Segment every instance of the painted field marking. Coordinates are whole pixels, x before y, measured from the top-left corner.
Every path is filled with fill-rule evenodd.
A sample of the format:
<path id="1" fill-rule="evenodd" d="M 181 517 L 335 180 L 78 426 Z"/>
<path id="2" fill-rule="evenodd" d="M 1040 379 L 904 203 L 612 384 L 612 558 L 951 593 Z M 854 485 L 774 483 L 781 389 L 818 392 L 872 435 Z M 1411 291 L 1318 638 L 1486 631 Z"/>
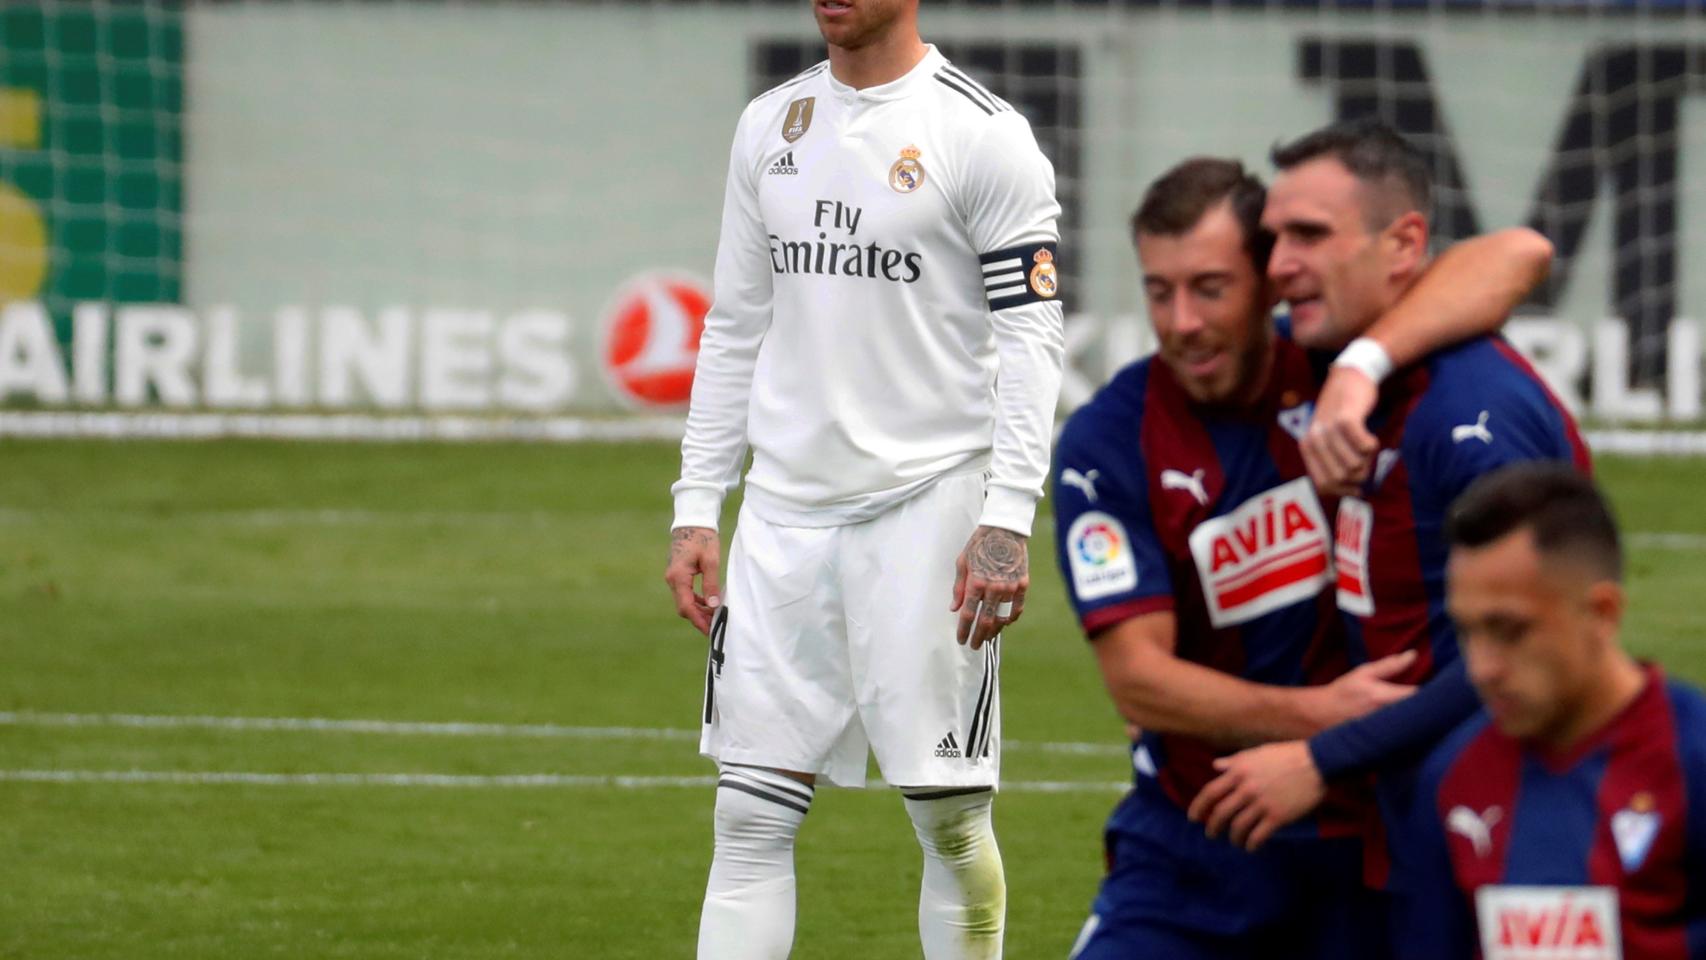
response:
<path id="1" fill-rule="evenodd" d="M 342 719 L 307 717 L 241 717 L 229 716 L 55 713 L 24 711 L 0 711 L 0 726 L 177 729 L 187 728 L 235 731 L 269 731 L 441 736 L 627 740 L 696 741 L 700 732 L 688 729 L 611 726 L 579 726 L 450 722 L 404 722 L 367 719 Z M 1006 741 L 1002 741 L 1005 749 L 1051 753 L 1120 756 L 1128 752 L 1127 745 L 1117 743 Z"/>
<path id="2" fill-rule="evenodd" d="M 587 788 L 633 790 L 713 787 L 717 778 L 710 776 L 646 776 L 525 774 L 484 776 L 476 775 L 350 773 L 315 772 L 290 774 L 258 772 L 17 769 L 0 771 L 0 782 L 55 784 L 157 784 L 180 785 L 351 786 L 499 789 L 544 788 Z M 1027 793 L 1112 793 L 1129 789 L 1130 783 L 1110 781 L 1015 781 L 1001 784 L 1001 791 Z M 865 785 L 873 789 L 888 788 L 884 782 L 872 780 Z"/>
<path id="3" fill-rule="evenodd" d="M 680 416 L 598 418 L 584 417 L 495 417 L 293 413 L 179 412 L 152 410 L 130 412 L 65 410 L 61 411 L 0 411 L 0 436 L 49 438 L 88 437 L 115 439 L 141 438 L 189 440 L 228 438 L 404 442 L 432 441 L 445 442 L 511 441 L 561 443 L 601 441 L 680 440 L 686 420 Z M 1616 428 L 1585 431 L 1584 439 L 1593 452 L 1649 456 L 1706 456 L 1706 432 L 1695 430 L 1633 430 Z"/>
<path id="4" fill-rule="evenodd" d="M 118 509 L 110 510 L 55 509 L 39 510 L 0 508 L 0 526 L 31 526 L 53 523 L 74 523 L 92 525 L 129 524 L 202 524 L 218 526 L 271 528 L 388 526 L 397 527 L 541 527 L 582 522 L 582 515 L 535 511 L 392 511 L 355 508 L 284 508 L 237 510 L 189 510 L 166 512 Z M 1626 541 L 1633 547 L 1676 550 L 1706 550 L 1706 533 L 1671 531 L 1631 531 L 1624 534 Z"/>

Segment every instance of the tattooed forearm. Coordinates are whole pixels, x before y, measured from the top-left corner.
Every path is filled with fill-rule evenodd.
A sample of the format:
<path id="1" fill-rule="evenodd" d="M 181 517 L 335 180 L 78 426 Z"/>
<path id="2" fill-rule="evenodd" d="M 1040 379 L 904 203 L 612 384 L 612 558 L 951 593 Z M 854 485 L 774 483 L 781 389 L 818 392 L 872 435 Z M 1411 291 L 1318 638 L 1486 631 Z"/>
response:
<path id="1" fill-rule="evenodd" d="M 1026 538 L 1006 529 L 991 527 L 979 527 L 967 547 L 967 565 L 970 573 L 985 580 L 992 585 L 1016 584 L 1026 578 L 1028 570 Z"/>

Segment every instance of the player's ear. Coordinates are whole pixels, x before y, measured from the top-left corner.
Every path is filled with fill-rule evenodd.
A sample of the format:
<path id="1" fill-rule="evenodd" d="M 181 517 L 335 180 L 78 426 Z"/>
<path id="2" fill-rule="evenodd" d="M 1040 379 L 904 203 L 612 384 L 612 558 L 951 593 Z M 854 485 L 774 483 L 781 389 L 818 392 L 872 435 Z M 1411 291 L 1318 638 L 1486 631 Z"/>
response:
<path id="1" fill-rule="evenodd" d="M 1426 262 L 1430 236 L 1427 222 L 1420 212 L 1412 210 L 1401 215 L 1388 226 L 1385 232 L 1385 238 L 1391 253 L 1391 273 L 1394 278 L 1412 277 L 1420 273 Z"/>
<path id="2" fill-rule="evenodd" d="M 1589 586 L 1586 599 L 1587 609 L 1594 620 L 1596 633 L 1609 642 L 1615 643 L 1626 606 L 1626 594 L 1622 586 L 1614 580 L 1597 580 Z"/>

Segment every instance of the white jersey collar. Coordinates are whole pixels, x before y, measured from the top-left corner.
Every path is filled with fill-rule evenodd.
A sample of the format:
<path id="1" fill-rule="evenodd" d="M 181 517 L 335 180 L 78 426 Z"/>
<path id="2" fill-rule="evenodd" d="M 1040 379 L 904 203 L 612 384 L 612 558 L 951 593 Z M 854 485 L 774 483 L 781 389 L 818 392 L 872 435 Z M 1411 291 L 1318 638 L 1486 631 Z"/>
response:
<path id="1" fill-rule="evenodd" d="M 927 79 L 948 62 L 933 44 L 927 44 L 927 51 L 924 57 L 903 76 L 887 83 L 862 89 L 855 88 L 841 82 L 833 75 L 833 68 L 826 70 L 824 74 L 833 93 L 840 98 L 879 101 L 899 99 L 909 94 L 915 84 Z"/>

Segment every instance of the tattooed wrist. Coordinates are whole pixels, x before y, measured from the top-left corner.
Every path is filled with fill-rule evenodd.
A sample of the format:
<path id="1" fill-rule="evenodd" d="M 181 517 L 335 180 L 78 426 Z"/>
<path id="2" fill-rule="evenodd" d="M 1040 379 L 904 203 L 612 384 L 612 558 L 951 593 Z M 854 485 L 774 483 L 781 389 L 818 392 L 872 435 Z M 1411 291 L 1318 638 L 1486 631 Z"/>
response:
<path id="1" fill-rule="evenodd" d="M 687 545 L 703 546 L 713 542 L 717 535 L 716 531 L 709 528 L 699 527 L 678 527 L 671 530 L 671 543 L 672 549 Z"/>
<path id="2" fill-rule="evenodd" d="M 970 572 L 994 583 L 1015 582 L 1025 577 L 1028 567 L 1026 544 L 1026 538 L 1012 531 L 994 527 L 980 527 L 974 534 L 967 548 L 967 564 Z"/>

